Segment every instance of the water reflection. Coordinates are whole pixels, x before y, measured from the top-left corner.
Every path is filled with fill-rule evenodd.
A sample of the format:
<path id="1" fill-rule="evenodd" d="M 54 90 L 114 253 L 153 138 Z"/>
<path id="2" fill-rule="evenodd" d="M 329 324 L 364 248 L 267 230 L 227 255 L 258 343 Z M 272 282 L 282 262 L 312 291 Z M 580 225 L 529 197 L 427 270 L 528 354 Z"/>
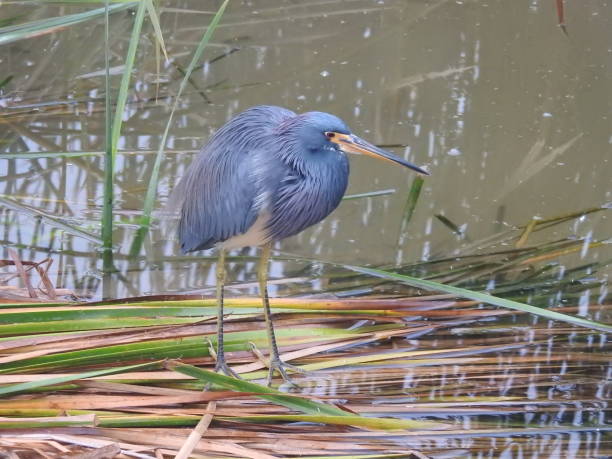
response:
<path id="1" fill-rule="evenodd" d="M 435 174 L 428 182 L 403 247 L 395 247 L 402 206 L 409 179 L 403 171 L 355 157 L 349 193 L 393 187 L 396 195 L 347 202 L 324 223 L 281 245 L 287 251 L 361 263 L 407 262 L 447 253 L 461 244 L 442 226 L 430 219 L 433 212 L 466 227 L 472 240 L 491 234 L 500 206 L 505 208 L 504 220 L 512 225 L 537 215 L 557 213 L 599 204 L 610 197 L 605 174 L 598 173 L 608 151 L 605 105 L 588 103 L 598 91 L 605 94 L 606 71 L 599 65 L 589 70 L 604 50 L 607 19 L 598 13 L 596 1 L 590 6 L 592 15 L 576 16 L 571 43 L 553 29 L 537 39 L 520 32 L 554 22 L 548 9 L 533 1 L 532 8 L 495 2 L 498 14 L 492 15 L 491 5 L 461 4 L 352 1 L 348 4 L 333 2 L 309 6 L 264 1 L 255 9 L 236 7 L 228 12 L 202 67 L 197 71 L 173 126 L 161 175 L 160 206 L 205 138 L 229 117 L 256 103 L 277 103 L 301 111 L 315 108 L 338 114 L 356 131 L 382 144 L 403 146 L 405 158 L 421 163 L 428 161 Z M 102 151 L 103 141 L 103 55 L 79 45 L 89 39 L 101 49 L 101 23 L 72 26 L 64 31 L 3 47 L 4 68 L 14 77 L 2 90 L 4 153 Z M 209 14 L 188 4 L 162 10 L 164 31 L 172 59 L 157 71 L 156 55 L 150 39 L 142 39 L 132 95 L 126 114 L 117 167 L 117 246 L 129 247 L 159 138 L 183 67 Z M 98 156 L 4 159 L 4 194 L 96 233 L 100 218 L 102 159 Z M 9 213 L 5 242 L 38 247 L 33 254 L 44 253 L 52 247 L 88 254 L 97 246 L 63 232 L 59 240 L 49 240 L 53 225 L 31 226 L 31 218 Z M 113 87 L 117 87 L 132 17 L 129 12 L 113 13 Z M 153 292 L 192 288 L 200 282 L 159 285 L 132 271 L 128 283 L 137 291 Z M 610 232 L 609 221 L 597 217 L 588 221 L 579 235 Z M 28 20 L 62 13 L 56 6 L 29 7 Z M 65 261 L 81 273 L 97 270 L 84 255 Z M 582 42 L 593 44 L 576 65 L 570 65 Z M 127 286 L 117 286 L 116 295 L 125 295 Z M 76 288 L 82 280 L 72 279 L 69 284 Z M 598 78 L 582 77 L 596 71 Z M 592 88 L 588 94 L 580 89 L 586 85 Z"/>

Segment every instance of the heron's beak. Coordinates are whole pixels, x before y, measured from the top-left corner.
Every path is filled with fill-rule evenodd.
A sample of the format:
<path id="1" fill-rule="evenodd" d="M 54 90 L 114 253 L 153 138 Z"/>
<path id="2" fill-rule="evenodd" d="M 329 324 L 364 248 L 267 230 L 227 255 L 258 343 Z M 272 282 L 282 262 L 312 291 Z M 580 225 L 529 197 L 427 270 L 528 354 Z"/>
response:
<path id="1" fill-rule="evenodd" d="M 338 144 L 341 150 L 347 153 L 352 153 L 365 154 L 376 158 L 385 160 L 405 166 L 421 174 L 430 175 L 427 171 L 391 153 L 375 146 L 355 135 L 348 134 L 334 133 L 335 135 L 329 139 L 331 141 Z"/>

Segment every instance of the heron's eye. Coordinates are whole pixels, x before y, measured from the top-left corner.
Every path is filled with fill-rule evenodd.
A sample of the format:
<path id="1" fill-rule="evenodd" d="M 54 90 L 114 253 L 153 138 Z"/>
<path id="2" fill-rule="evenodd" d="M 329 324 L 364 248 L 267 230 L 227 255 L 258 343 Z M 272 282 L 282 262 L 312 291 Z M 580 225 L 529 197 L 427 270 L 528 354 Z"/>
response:
<path id="1" fill-rule="evenodd" d="M 331 138 L 335 137 L 335 133 L 333 132 L 325 132 L 326 137 L 331 139 Z"/>

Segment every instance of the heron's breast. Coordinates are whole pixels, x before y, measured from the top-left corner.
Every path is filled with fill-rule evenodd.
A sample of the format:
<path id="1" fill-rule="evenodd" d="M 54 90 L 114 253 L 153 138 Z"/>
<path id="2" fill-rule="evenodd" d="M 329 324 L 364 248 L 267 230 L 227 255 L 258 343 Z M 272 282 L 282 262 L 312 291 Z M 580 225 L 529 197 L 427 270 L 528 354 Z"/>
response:
<path id="1" fill-rule="evenodd" d="M 269 225 L 272 240 L 280 240 L 294 235 L 319 222 L 329 215 L 338 205 L 346 189 L 348 180 L 348 163 L 341 159 L 328 167 L 319 169 L 319 173 L 297 176 L 285 182 L 273 199 L 271 218 Z"/>

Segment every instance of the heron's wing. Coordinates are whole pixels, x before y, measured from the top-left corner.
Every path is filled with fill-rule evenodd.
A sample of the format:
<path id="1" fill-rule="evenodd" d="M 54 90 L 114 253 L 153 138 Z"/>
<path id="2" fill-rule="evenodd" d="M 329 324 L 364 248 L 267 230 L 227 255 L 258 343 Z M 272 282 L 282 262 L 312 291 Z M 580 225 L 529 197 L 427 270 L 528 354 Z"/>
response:
<path id="1" fill-rule="evenodd" d="M 200 155 L 194 162 L 178 186 L 176 192 L 182 199 L 178 232 L 182 252 L 207 249 L 220 242 L 247 231 L 257 218 L 257 210 L 253 204 L 257 193 L 255 186 L 249 175 L 247 160 L 245 152 L 226 152 L 226 155 Z"/>
<path id="2" fill-rule="evenodd" d="M 265 134 L 273 129 L 287 117 L 295 116 L 294 112 L 277 107 L 260 106 L 249 109 L 231 120 L 215 133 L 208 143 L 198 155 L 173 193 L 171 200 L 175 209 L 180 208 L 180 218 L 178 230 L 181 249 L 185 252 L 210 248 L 217 243 L 247 232 L 257 219 L 261 203 L 261 185 L 253 174 L 255 157 L 261 157 L 265 146 Z"/>

